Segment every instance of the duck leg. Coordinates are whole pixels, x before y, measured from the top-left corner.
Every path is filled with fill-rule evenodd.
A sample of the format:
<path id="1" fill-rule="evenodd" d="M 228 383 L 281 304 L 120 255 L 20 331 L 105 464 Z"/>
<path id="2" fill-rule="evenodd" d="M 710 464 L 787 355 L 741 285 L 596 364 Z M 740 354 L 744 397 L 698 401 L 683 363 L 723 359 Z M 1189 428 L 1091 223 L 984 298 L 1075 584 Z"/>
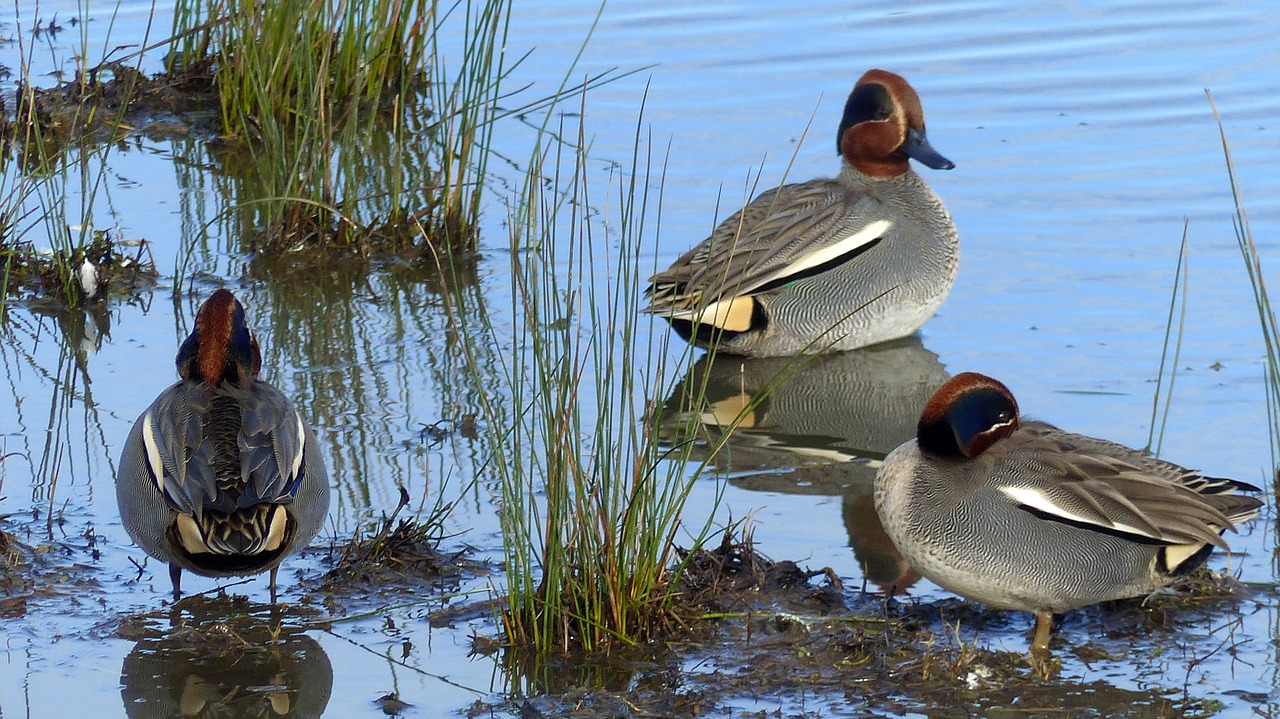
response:
<path id="1" fill-rule="evenodd" d="M 169 573 L 172 585 L 173 593 L 173 598 L 176 603 L 181 595 L 180 589 L 181 577 L 181 568 L 177 565 L 170 565 L 169 569 Z"/>
<path id="2" fill-rule="evenodd" d="M 1034 639 L 1031 648 L 1031 653 L 1046 656 L 1049 654 L 1049 639 L 1053 621 L 1053 615 L 1051 611 L 1047 610 L 1036 610 L 1036 625 Z"/>
<path id="3" fill-rule="evenodd" d="M 1030 664 L 1035 672 L 1045 679 L 1050 679 L 1053 671 L 1049 649 L 1049 637 L 1052 626 L 1053 618 L 1052 612 L 1047 610 L 1037 610 L 1036 615 L 1036 625 L 1035 634 L 1030 649 Z"/>
<path id="4" fill-rule="evenodd" d="M 277 603 L 277 576 L 279 565 L 278 565 L 270 569 L 269 584 L 270 598 L 273 605 Z"/>

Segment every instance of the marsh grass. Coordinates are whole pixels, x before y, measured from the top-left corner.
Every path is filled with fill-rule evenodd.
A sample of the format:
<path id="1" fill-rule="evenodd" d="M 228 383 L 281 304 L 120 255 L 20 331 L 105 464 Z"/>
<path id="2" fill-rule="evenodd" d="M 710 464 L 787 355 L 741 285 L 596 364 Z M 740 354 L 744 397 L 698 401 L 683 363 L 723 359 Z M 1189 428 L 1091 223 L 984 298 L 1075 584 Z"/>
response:
<path id="1" fill-rule="evenodd" d="M 71 309 L 91 304 L 107 294 L 115 281 L 135 281 L 152 277 L 139 264 L 143 254 L 131 257 L 114 242 L 119 233 L 94 225 L 95 209 L 104 193 L 113 141 L 121 135 L 141 73 L 136 65 L 106 61 L 114 51 L 108 42 L 101 50 L 101 61 L 91 66 L 87 22 L 79 22 L 81 53 L 76 56 L 72 79 L 52 88 L 41 88 L 32 71 L 39 34 L 26 32 L 19 13 L 15 37 L 19 44 L 20 82 L 14 118 L 3 127 L 5 143 L 0 148 L 0 258 L 4 263 L 0 286 L 0 311 L 6 309 L 11 294 L 22 287 Z"/>
<path id="2" fill-rule="evenodd" d="M 379 113 L 418 105 L 416 81 L 425 66 L 425 35 L 415 18 L 431 8 L 425 0 L 402 2 L 395 0 L 345 3 L 311 2 L 260 3 L 249 0 L 193 0 L 176 5 L 173 33 L 176 39 L 167 69 L 173 79 L 209 76 L 218 97 L 221 136 L 246 150 L 251 158 L 239 165 L 250 171 L 245 181 L 252 191 L 236 195 L 242 216 L 259 230 L 247 249 L 276 251 L 309 247 L 360 247 L 364 226 L 358 215 L 365 165 L 340 154 L 341 147 L 356 148 L 361 137 L 386 134 Z"/>
<path id="3" fill-rule="evenodd" d="M 1164 434 L 1172 405 L 1173 392 L 1181 350 L 1186 314 L 1189 267 L 1187 223 L 1185 221 L 1175 271 L 1165 334 L 1152 402 L 1152 412 L 1147 443 L 1143 451 L 1158 457 L 1161 452 Z M 1172 343 L 1172 358 L 1169 357 Z M 1175 325 L 1175 312 L 1178 317 Z"/>
<path id="4" fill-rule="evenodd" d="M 1271 467 L 1270 483 L 1264 485 L 1272 503 L 1280 493 L 1280 371 L 1280 330 L 1264 279 L 1260 257 L 1249 221 L 1226 132 L 1212 92 L 1206 88 L 1206 94 L 1218 128 L 1234 207 L 1233 227 L 1252 293 L 1265 348 L 1265 372 Z M 1274 542 L 1280 527 L 1274 520 L 1270 525 L 1270 536 L 1273 542 L 1273 566 L 1280 566 L 1280 550 Z"/>
<path id="5" fill-rule="evenodd" d="M 672 387 L 666 330 L 639 309 L 648 273 L 641 258 L 660 225 L 661 175 L 655 177 L 651 143 L 637 124 L 630 166 L 609 169 L 603 198 L 593 194 L 602 181 L 588 170 L 588 143 L 581 123 L 573 145 L 566 144 L 563 127 L 541 133 L 519 197 L 510 210 L 512 325 L 507 331 L 491 318 L 470 316 L 460 304 L 449 309 L 461 335 L 457 344 L 464 365 L 484 390 L 478 399 L 489 442 L 488 472 L 499 488 L 507 591 L 500 619 L 508 642 L 534 654 L 592 652 L 642 643 L 683 622 L 679 588 L 686 561 L 676 550 L 677 535 L 686 527 L 681 517 L 696 475 L 690 462 L 691 440 L 665 444 L 659 440 L 660 403 Z M 696 550 L 708 536 L 711 517 L 694 519 L 686 538 Z"/>
<path id="6" fill-rule="evenodd" d="M 1259 253 L 1250 225 L 1226 132 L 1211 91 L 1205 90 L 1219 131 L 1234 208 L 1233 227 L 1251 288 L 1263 338 L 1266 357 L 1267 403 L 1270 434 L 1272 467 L 1276 467 L 1280 449 L 1280 330 L 1263 275 Z M 1277 489 L 1273 487 L 1272 496 L 1276 496 Z"/>
<path id="7" fill-rule="evenodd" d="M 387 258 L 417 256 L 423 229 L 404 204 L 412 196 L 416 204 L 434 201 L 426 185 L 402 192 L 391 188 L 400 188 L 406 177 L 423 177 L 429 174 L 429 149 L 417 140 L 425 136 L 425 129 L 417 118 L 409 118 L 409 125 L 394 133 L 385 129 L 367 130 L 350 124 L 337 128 L 337 134 L 320 143 L 314 127 L 300 134 L 278 126 L 252 146 L 191 147 L 192 157 L 212 161 L 207 178 L 189 178 L 215 187 L 228 206 L 210 221 L 220 226 L 220 233 L 265 269 L 286 270 L 295 265 L 310 268 L 336 260 L 349 268 L 353 262 L 364 267 L 365 273 Z"/>
<path id="8" fill-rule="evenodd" d="M 424 217 L 429 233 L 454 254 L 475 250 L 476 225 L 480 215 L 489 156 L 488 149 L 500 111 L 501 83 L 515 63 L 508 63 L 506 53 L 511 6 L 509 2 L 459 0 L 446 13 L 433 17 L 434 26 L 431 35 L 431 55 L 435 58 L 430 85 L 436 130 L 434 134 L 438 154 L 437 201 L 428 207 Z M 453 13 L 460 13 L 464 29 L 464 45 L 460 53 L 451 53 L 442 44 L 442 25 Z M 445 60 L 450 57 L 458 58 L 453 69 Z"/>
<path id="9" fill-rule="evenodd" d="M 212 78 L 219 90 L 224 132 L 237 137 L 252 138 L 267 121 L 288 127 L 343 118 L 323 116 L 363 107 L 377 109 L 403 98 L 420 79 L 427 57 L 430 24 L 424 21 L 436 12 L 432 0 L 372 0 L 337 3 L 319 1 L 305 2 L 260 3 L 249 0 L 190 0 L 176 4 L 173 31 L 176 42 L 169 60 L 169 72 L 217 66 Z"/>
<path id="10" fill-rule="evenodd" d="M 490 137 L 502 80 L 507 70 L 504 57 L 510 0 L 440 2 L 436 0 L 353 0 L 349 2 L 260 3 L 249 0 L 185 0 L 176 7 L 173 35 L 176 39 L 168 71 L 173 78 L 211 75 L 218 92 L 222 134 L 251 151 L 251 193 L 238 196 L 259 229 L 251 250 L 273 252 L 341 248 L 364 254 L 385 249 L 396 252 L 421 241 L 451 253 L 474 251 Z M 388 137 L 394 152 L 386 169 L 373 173 L 362 160 L 363 143 L 378 135 Z M 463 37 L 463 47 L 445 48 L 446 38 Z"/>
<path id="11" fill-rule="evenodd" d="M 1235 163 L 1222 119 L 1211 91 L 1206 89 L 1206 94 L 1219 132 L 1233 203 L 1232 225 L 1252 292 L 1264 344 L 1266 363 L 1267 405 L 1272 468 L 1280 463 L 1280 329 L 1263 275 L 1261 260 L 1252 231 L 1235 168 Z M 1187 280 L 1189 269 L 1187 229 L 1184 225 L 1166 329 L 1166 333 L 1153 404 L 1151 431 L 1146 450 L 1158 453 L 1169 410 L 1181 346 L 1183 325 L 1185 321 Z M 1273 478 L 1272 497 L 1280 490 L 1280 474 Z M 1178 311 L 1177 338 L 1173 338 L 1176 311 Z M 1160 410 L 1162 389 L 1165 393 L 1163 413 Z M 1157 414 L 1161 417 L 1159 433 L 1156 429 Z M 1173 345 L 1173 358 L 1169 359 L 1171 341 Z M 1166 367 L 1170 370 L 1165 381 Z"/>

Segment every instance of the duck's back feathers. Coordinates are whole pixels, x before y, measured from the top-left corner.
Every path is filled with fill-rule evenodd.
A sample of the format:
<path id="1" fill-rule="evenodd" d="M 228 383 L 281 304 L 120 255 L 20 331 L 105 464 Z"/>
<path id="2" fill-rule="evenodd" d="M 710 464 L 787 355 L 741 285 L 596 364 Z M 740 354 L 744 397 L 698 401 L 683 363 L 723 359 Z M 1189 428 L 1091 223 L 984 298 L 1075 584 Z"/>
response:
<path id="1" fill-rule="evenodd" d="M 299 415 L 285 396 L 268 384 L 255 381 L 250 392 L 230 386 L 213 389 L 201 383 L 179 382 L 162 393 L 142 417 L 142 439 L 149 475 L 167 502 L 175 510 L 199 518 L 208 510 L 226 513 L 264 503 L 283 504 L 292 502 L 305 475 L 305 436 Z"/>
<path id="2" fill-rule="evenodd" d="M 1112 443 L 1099 443 L 1091 438 L 1064 432 L 1040 422 L 1024 422 L 1020 430 L 987 450 L 1003 470 L 990 478 L 998 490 L 1020 507 L 1044 519 L 1123 536 L 1135 542 L 1172 545 L 1208 543 L 1226 549 L 1220 533 L 1256 515 L 1259 502 L 1254 498 L 1227 493 L 1224 485 L 1212 483 L 1195 473 Z M 1196 489 L 1208 487 L 1219 490 L 1206 495 Z"/>
<path id="3" fill-rule="evenodd" d="M 882 203 L 869 195 L 851 196 L 848 188 L 835 180 L 818 180 L 787 186 L 767 191 L 718 226 L 712 236 L 677 260 L 670 268 L 651 277 L 649 313 L 677 316 L 732 297 L 746 297 L 772 290 L 849 260 L 874 246 L 895 226 Z"/>

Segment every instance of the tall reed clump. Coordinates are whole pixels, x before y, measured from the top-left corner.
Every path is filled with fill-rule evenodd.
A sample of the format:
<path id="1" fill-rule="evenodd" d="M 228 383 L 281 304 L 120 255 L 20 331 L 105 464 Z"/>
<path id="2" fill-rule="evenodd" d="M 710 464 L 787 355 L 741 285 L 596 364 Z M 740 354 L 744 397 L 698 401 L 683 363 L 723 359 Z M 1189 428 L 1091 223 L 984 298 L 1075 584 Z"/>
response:
<path id="1" fill-rule="evenodd" d="M 567 148 L 558 133 L 543 133 L 532 158 L 519 199 L 509 214 L 511 252 L 515 262 L 511 279 L 513 315 L 510 331 L 489 318 L 471 319 L 463 307 L 454 308 L 464 365 L 488 391 L 479 399 L 488 429 L 488 467 L 499 487 L 508 600 L 501 619 L 509 642 L 536 652 L 591 651 L 646 641 L 678 618 L 677 585 L 684 567 L 674 550 L 682 513 L 693 484 L 689 468 L 691 442 L 660 445 L 657 407 L 675 383 L 668 370 L 666 341 L 649 342 L 653 320 L 641 312 L 644 247 L 652 247 L 661 203 L 650 190 L 651 156 L 638 128 L 631 171 L 613 170 L 604 199 L 592 196 L 585 141 L 580 127 L 577 147 Z M 481 363 L 488 345 L 507 348 L 497 369 Z M 711 516 L 689 528 L 695 548 L 707 535 Z"/>
<path id="2" fill-rule="evenodd" d="M 260 188 L 251 201 L 262 231 L 259 246 L 362 246 L 392 228 L 423 233 L 437 246 L 472 249 L 479 201 L 455 197 L 460 187 L 478 195 L 485 154 L 474 149 L 491 126 L 503 70 L 503 44 L 511 0 L 441 6 L 438 0 L 364 0 L 261 3 L 254 0 L 180 0 L 175 11 L 175 44 L 168 71 L 177 78 L 211 72 L 217 88 L 223 133 L 246 143 L 253 152 Z M 349 153 L 373 133 L 389 133 L 407 143 L 426 143 L 437 149 L 440 179 L 428 177 L 421 166 L 407 165 L 391 185 L 370 182 Z M 468 54 L 455 76 L 446 72 L 438 45 L 441 34 L 466 36 Z M 395 197 L 393 212 L 372 217 L 365 201 L 372 195 Z M 424 137 L 410 135 L 425 124 Z M 406 239 L 403 231 L 391 240 Z"/>

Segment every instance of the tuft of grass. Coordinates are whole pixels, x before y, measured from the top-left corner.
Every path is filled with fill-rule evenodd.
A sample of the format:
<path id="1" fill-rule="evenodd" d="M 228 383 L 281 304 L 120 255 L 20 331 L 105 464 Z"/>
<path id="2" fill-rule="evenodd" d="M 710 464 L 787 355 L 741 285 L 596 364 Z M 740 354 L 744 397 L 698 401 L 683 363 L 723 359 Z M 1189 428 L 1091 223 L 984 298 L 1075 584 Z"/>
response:
<path id="1" fill-rule="evenodd" d="M 315 2 L 262 3 L 251 0 L 185 0 L 176 4 L 173 31 L 175 42 L 169 61 L 170 75 L 211 70 L 220 100 L 224 133 L 245 140 L 262 135 L 267 125 L 296 128 L 341 121 L 334 113 L 355 112 L 361 108 L 386 108 L 403 101 L 419 82 L 428 57 L 430 22 L 437 5 L 429 0 L 356 0 L 341 3 Z"/>
<path id="2" fill-rule="evenodd" d="M 679 579 L 687 565 L 674 546 L 693 481 L 689 468 L 691 441 L 664 446 L 659 437 L 660 412 L 653 410 L 671 390 L 665 330 L 649 343 L 655 320 L 639 312 L 647 274 L 640 258 L 660 223 L 661 179 L 655 184 L 651 142 L 637 123 L 631 166 L 610 168 L 603 202 L 593 197 L 585 128 L 579 123 L 573 147 L 561 139 L 565 132 L 543 132 L 534 150 L 519 200 L 510 211 L 513 323 L 508 333 L 488 317 L 470 318 L 460 306 L 450 309 L 461 336 L 458 346 L 465 367 L 486 390 L 478 400 L 489 431 L 488 467 L 500 490 L 499 509 L 506 565 L 506 604 L 501 619 L 507 641 L 536 653 L 595 651 L 643 643 L 681 621 Z M 709 533 L 710 517 L 690 532 L 693 548 L 699 548 Z M 495 354 L 481 351 L 491 345 L 510 349 Z"/>
<path id="3" fill-rule="evenodd" d="M 376 220 L 359 218 L 365 166 L 356 160 L 361 139 L 385 135 L 386 116 L 393 127 L 402 128 L 401 117 L 419 106 L 420 83 L 426 64 L 426 35 L 419 18 L 432 8 L 427 0 L 370 0 L 347 3 L 309 2 L 260 3 L 249 0 L 188 0 L 175 6 L 174 45 L 167 71 L 175 81 L 206 75 L 216 88 L 223 138 L 248 151 L 249 159 L 239 162 L 251 191 L 239 195 L 241 221 L 256 229 L 247 242 L 249 250 L 275 254 L 302 248 L 359 247 L 365 228 Z"/>
<path id="4" fill-rule="evenodd" d="M 250 150 L 248 192 L 238 196 L 256 233 L 248 248 L 278 254 L 305 249 L 341 248 L 367 254 L 372 248 L 396 251 L 423 241 L 452 254 L 474 251 L 489 140 L 502 80 L 507 72 L 504 52 L 511 0 L 459 0 L 449 5 L 430 0 L 351 0 L 347 2 L 260 3 L 249 0 L 184 0 L 176 7 L 169 72 L 173 78 L 211 75 L 220 102 L 222 134 Z M 391 163 L 372 169 L 362 160 L 371 137 L 390 137 Z M 461 48 L 444 47 L 450 37 L 464 38 Z M 456 69 L 445 65 L 449 57 L 460 57 Z"/>

